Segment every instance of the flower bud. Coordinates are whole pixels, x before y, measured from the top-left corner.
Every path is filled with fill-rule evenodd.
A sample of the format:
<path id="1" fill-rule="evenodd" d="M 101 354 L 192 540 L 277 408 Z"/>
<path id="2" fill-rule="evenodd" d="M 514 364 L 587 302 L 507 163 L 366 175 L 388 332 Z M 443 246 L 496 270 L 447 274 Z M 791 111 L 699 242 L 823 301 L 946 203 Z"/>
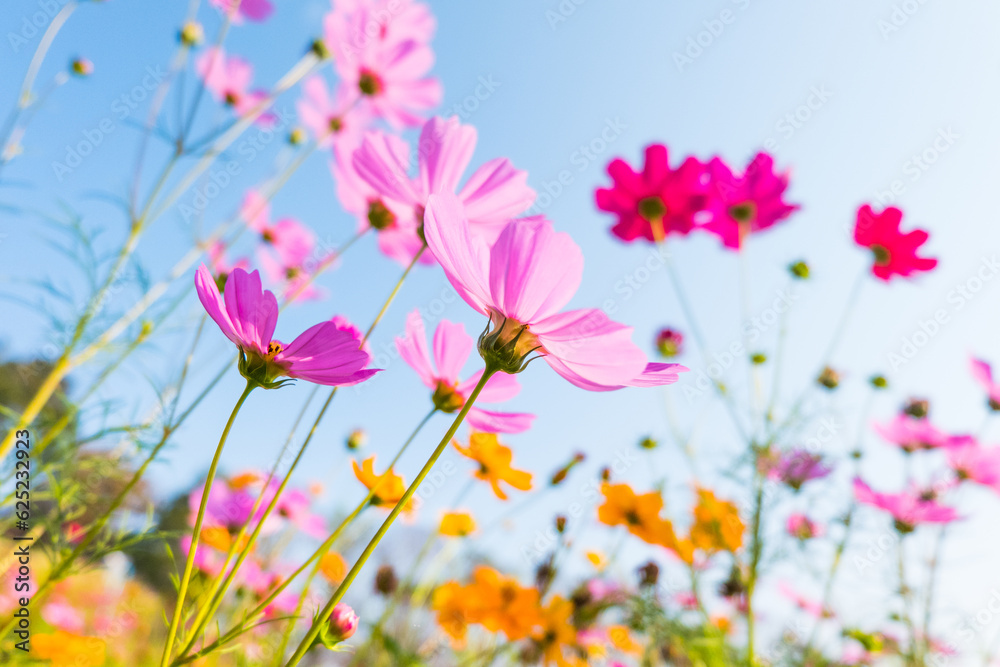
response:
<path id="1" fill-rule="evenodd" d="M 917 418 L 924 418 L 928 416 L 929 412 L 929 401 L 922 399 L 910 399 L 903 408 L 903 412 L 908 415 Z"/>
<path id="2" fill-rule="evenodd" d="M 185 46 L 192 47 L 197 46 L 203 42 L 204 38 L 204 30 L 200 23 L 193 21 L 187 21 L 178 32 L 178 40 Z"/>
<path id="3" fill-rule="evenodd" d="M 346 441 L 346 448 L 353 451 L 364 447 L 367 442 L 367 435 L 365 431 L 361 429 L 354 429 L 349 435 Z"/>
<path id="4" fill-rule="evenodd" d="M 808 279 L 810 276 L 810 270 L 808 265 L 803 261 L 799 261 L 789 265 L 788 269 L 792 276 L 797 279 L 804 280 Z"/>
<path id="5" fill-rule="evenodd" d="M 578 452 L 574 456 L 568 463 L 554 473 L 550 479 L 550 483 L 552 486 L 556 486 L 562 483 L 567 477 L 572 468 L 581 462 L 585 460 L 585 454 Z"/>
<path id="6" fill-rule="evenodd" d="M 92 62 L 86 59 L 80 58 L 72 60 L 70 67 L 71 72 L 75 75 L 82 78 L 90 75 L 93 73 L 94 67 Z"/>
<path id="7" fill-rule="evenodd" d="M 655 344 L 658 351 L 663 358 L 672 358 L 677 356 L 682 352 L 683 336 L 680 332 L 674 329 L 668 327 L 660 330 L 656 335 Z"/>
<path id="8" fill-rule="evenodd" d="M 648 436 L 639 441 L 639 446 L 641 449 L 650 450 L 656 449 L 659 445 L 658 441 L 651 437 Z"/>
<path id="9" fill-rule="evenodd" d="M 645 588 L 650 588 L 657 585 L 659 574 L 659 566 L 653 561 L 649 561 L 638 569 L 640 587 Z"/>
<path id="10" fill-rule="evenodd" d="M 313 645 L 320 644 L 329 649 L 336 650 L 337 645 L 354 635 L 359 625 L 359 618 L 351 607 L 343 603 L 338 603 L 334 608 L 327 622 L 321 626 L 320 631 Z"/>
<path id="11" fill-rule="evenodd" d="M 767 360 L 767 356 L 763 353 L 753 353 L 750 358 L 751 362 L 755 365 L 763 365 Z"/>
<path id="12" fill-rule="evenodd" d="M 822 371 L 818 377 L 817 382 L 824 387 L 830 390 L 836 389 L 839 385 L 840 381 L 840 377 L 839 373 L 827 365 Z"/>
<path id="13" fill-rule="evenodd" d="M 387 596 L 391 595 L 397 590 L 399 583 L 398 579 L 391 565 L 381 565 L 377 571 L 375 578 L 375 583 L 374 588 L 377 593 Z"/>
<path id="14" fill-rule="evenodd" d="M 610 481 L 611 477 L 611 471 L 610 467 L 604 466 L 606 467 L 601 468 L 599 475 L 601 481 L 606 482 Z"/>
<path id="15" fill-rule="evenodd" d="M 555 518 L 555 525 L 556 529 L 559 534 L 563 534 L 565 531 L 567 520 L 566 516 L 560 515 Z"/>
<path id="16" fill-rule="evenodd" d="M 310 51 L 320 59 L 323 60 L 330 58 L 331 54 L 325 43 L 322 39 L 315 39 L 310 45 Z"/>
<path id="17" fill-rule="evenodd" d="M 306 133 L 301 127 L 295 127 L 290 132 L 287 139 L 288 143 L 293 146 L 301 145 L 306 140 Z"/>
<path id="18" fill-rule="evenodd" d="M 884 376 L 880 375 L 876 375 L 871 377 L 869 381 L 872 386 L 877 389 L 884 389 L 888 387 L 888 381 Z"/>

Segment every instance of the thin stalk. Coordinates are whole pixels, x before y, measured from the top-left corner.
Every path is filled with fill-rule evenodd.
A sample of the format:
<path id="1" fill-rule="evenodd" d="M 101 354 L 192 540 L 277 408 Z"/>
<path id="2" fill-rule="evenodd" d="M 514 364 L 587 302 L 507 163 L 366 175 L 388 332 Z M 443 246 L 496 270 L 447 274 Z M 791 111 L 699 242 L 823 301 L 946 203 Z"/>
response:
<path id="1" fill-rule="evenodd" d="M 248 380 L 246 387 L 235 405 L 225 426 L 211 463 L 203 490 L 201 500 L 192 533 L 192 540 L 190 546 L 178 592 L 178 596 L 173 616 L 164 645 L 164 652 L 160 663 L 161 667 L 166 667 L 169 663 L 173 643 L 180 625 L 185 600 L 193 569 L 195 556 L 200 540 L 200 535 L 209 497 L 223 449 L 233 424 L 243 404 L 256 385 Z"/>
<path id="2" fill-rule="evenodd" d="M 487 365 L 479 381 L 443 438 L 423 467 L 371 540 L 343 581 L 320 613 L 288 662 L 285 667 L 291 667 L 299 663 L 318 635 L 322 624 L 327 622 L 334 608 L 341 600 L 397 517 L 401 513 L 448 445 L 488 381 L 497 370 Z"/>

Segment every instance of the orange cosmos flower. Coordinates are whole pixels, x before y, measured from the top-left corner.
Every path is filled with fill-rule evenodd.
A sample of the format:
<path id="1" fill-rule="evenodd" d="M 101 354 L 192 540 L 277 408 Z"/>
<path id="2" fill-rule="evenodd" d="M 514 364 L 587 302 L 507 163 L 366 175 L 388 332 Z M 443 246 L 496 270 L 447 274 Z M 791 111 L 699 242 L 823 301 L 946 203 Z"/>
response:
<path id="1" fill-rule="evenodd" d="M 391 509 L 396 505 L 405 493 L 406 487 L 404 480 L 390 469 L 385 474 L 385 478 L 380 480 L 381 476 L 374 471 L 375 456 L 374 455 L 363 461 L 361 466 L 353 459 L 352 464 L 356 478 L 370 490 L 377 489 L 371 499 L 371 504 L 377 506 Z M 409 513 L 413 508 L 412 498 L 403 509 Z"/>
<path id="2" fill-rule="evenodd" d="M 745 526 L 734 503 L 718 499 L 711 490 L 698 488 L 698 502 L 694 509 L 695 522 L 690 531 L 690 538 L 695 548 L 701 549 L 707 552 L 722 551 L 735 552 L 742 544 Z"/>
<path id="3" fill-rule="evenodd" d="M 626 484 L 615 484 L 605 483 L 600 487 L 606 501 L 598 508 L 598 517 L 601 522 L 610 526 L 624 525 L 631 533 L 651 544 L 660 544 L 673 541 L 673 530 L 671 525 L 659 516 L 664 504 L 662 498 L 656 491 L 638 495 Z"/>
<path id="4" fill-rule="evenodd" d="M 336 552 L 330 551 L 323 555 L 320 560 L 319 569 L 325 578 L 332 583 L 338 584 L 343 580 L 347 570 L 346 563 L 341 555 Z"/>
<path id="5" fill-rule="evenodd" d="M 608 627 L 608 636 L 612 645 L 619 651 L 626 654 L 639 656 L 642 652 L 642 648 L 632 637 L 627 627 L 622 625 L 613 625 Z"/>
<path id="6" fill-rule="evenodd" d="M 490 433 L 473 433 L 470 437 L 469 445 L 463 449 L 456 440 L 453 444 L 460 453 L 479 464 L 479 470 L 474 474 L 478 479 L 489 482 L 498 498 L 505 501 L 508 497 L 500 485 L 501 481 L 519 490 L 526 491 L 531 489 L 531 474 L 527 472 L 516 470 L 511 467 L 512 457 L 511 449 L 499 443 L 497 435 Z"/>
<path id="7" fill-rule="evenodd" d="M 475 531 L 476 525 L 472 516 L 467 512 L 446 512 L 442 517 L 439 529 L 440 535 L 455 537 L 465 537 Z"/>
<path id="8" fill-rule="evenodd" d="M 465 587 L 457 582 L 449 582 L 436 588 L 431 601 L 431 607 L 437 614 L 437 623 L 451 639 L 454 648 L 464 648 L 468 625 L 470 621 L 467 614 Z"/>
<path id="9" fill-rule="evenodd" d="M 514 577 L 505 577 L 492 567 L 480 566 L 473 572 L 473 581 L 466 591 L 470 598 L 470 604 L 476 607 L 473 618 L 491 632 L 503 632 L 511 642 L 530 636 L 540 623 L 538 609 L 540 601 L 538 590 L 533 587 L 522 587 Z"/>
<path id="10" fill-rule="evenodd" d="M 98 667 L 104 664 L 106 659 L 106 645 L 104 641 L 98 638 L 81 636 L 59 630 L 52 634 L 35 634 L 32 640 L 32 648 L 35 657 L 50 661 L 53 667 Z"/>
<path id="11" fill-rule="evenodd" d="M 587 663 L 576 656 L 584 655 L 586 651 L 577 643 L 577 632 L 572 623 L 573 603 L 557 595 L 541 610 L 541 628 L 534 634 L 534 638 L 542 652 L 543 665 L 555 664 L 559 667 L 584 667 Z M 564 649 L 569 649 L 570 653 L 568 659 Z"/>

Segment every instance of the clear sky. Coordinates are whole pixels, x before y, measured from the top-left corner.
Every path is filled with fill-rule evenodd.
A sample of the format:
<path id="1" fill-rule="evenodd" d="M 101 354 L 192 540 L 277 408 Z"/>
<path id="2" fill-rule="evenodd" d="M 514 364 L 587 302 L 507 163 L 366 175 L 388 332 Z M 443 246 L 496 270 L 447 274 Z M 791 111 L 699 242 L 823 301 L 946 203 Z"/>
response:
<path id="1" fill-rule="evenodd" d="M 807 388 L 867 254 L 853 247 L 848 231 L 859 203 L 894 202 L 905 210 L 904 224 L 930 229 L 929 253 L 940 258 L 939 269 L 913 283 L 865 284 L 835 359 L 846 386 L 830 403 L 810 392 L 807 404 L 844 416 L 828 451 L 840 455 L 852 448 L 867 398 L 864 380 L 875 371 L 889 374 L 893 389 L 871 405 L 871 417 L 885 420 L 908 395 L 929 397 L 934 419 L 953 432 L 978 432 L 983 421 L 982 397 L 967 374 L 967 356 L 973 352 L 1000 362 L 996 333 L 1000 236 L 995 204 L 999 47 L 995 33 L 1000 7 L 990 2 L 846 1 L 837 3 L 562 0 L 465 3 L 431 2 L 439 21 L 435 72 L 446 88 L 443 113 L 461 112 L 480 132 L 473 166 L 502 155 L 529 172 L 543 212 L 582 246 L 587 261 L 583 284 L 572 306 L 616 304 L 615 318 L 635 326 L 635 340 L 648 348 L 660 325 L 686 326 L 663 270 L 653 271 L 637 290 L 627 287 L 629 277 L 642 280 L 648 248 L 622 245 L 607 233 L 611 218 L 595 210 L 592 189 L 607 182 L 603 166 L 616 155 L 636 162 L 647 142 L 665 141 L 673 156 L 717 154 L 738 165 L 765 147 L 793 174 L 789 198 L 803 207 L 789 222 L 752 240 L 746 256 L 751 314 L 762 318 L 788 282 L 784 267 L 793 260 L 808 259 L 815 277 L 795 291 L 779 388 L 785 407 Z M 106 253 L 122 238 L 126 225 L 116 202 L 130 185 L 137 133 L 149 100 L 130 105 L 171 59 L 185 3 L 112 2 L 81 6 L 65 27 L 40 72 L 43 86 L 77 54 L 95 62 L 95 74 L 58 88 L 34 117 L 21 156 L 5 168 L 0 189 L 0 278 L 5 298 L 0 335 L 3 356 L 43 356 L 53 340 L 43 311 L 54 303 L 26 284 L 44 280 L 85 294 L 79 275 L 46 242 L 54 236 L 40 216 L 79 212 L 87 229 L 102 230 L 97 248 Z M 683 360 L 693 372 L 670 389 L 593 394 L 572 387 L 540 363 L 521 376 L 524 391 L 508 407 L 539 414 L 531 433 L 510 437 L 517 463 L 544 478 L 578 449 L 590 458 L 564 490 L 517 516 L 517 532 L 498 531 L 491 542 L 496 559 L 527 571 L 518 551 L 558 508 L 568 508 L 594 473 L 647 434 L 668 440 L 667 401 L 684 433 L 692 432 L 703 478 L 719 481 L 738 445 L 722 411 L 709 397 L 684 392 L 705 369 L 691 347 Z M 344 435 L 358 425 L 369 431 L 371 451 L 387 459 L 428 408 L 426 393 L 413 372 L 393 357 L 379 357 L 386 372 L 362 391 L 341 392 L 298 476 L 325 482 L 329 507 L 354 503 L 360 490 L 345 464 Z M 948 609 L 938 629 L 952 635 L 963 618 L 984 608 L 1000 581 L 995 569 L 997 500 L 985 492 L 964 494 L 961 507 L 982 517 L 955 527 L 939 596 Z M 712 238 L 698 234 L 673 245 L 673 254 L 714 352 L 739 339 L 738 265 Z M 331 297 L 283 315 L 278 334 L 286 337 L 337 311 L 366 327 L 400 272 L 366 240 L 321 281 Z M 261 84 L 276 82 L 320 32 L 326 2 L 280 2 L 271 23 L 233 28 L 226 47 L 254 61 Z M 180 306 L 154 349 L 137 356 L 103 391 L 119 418 L 150 411 L 156 387 L 169 381 L 196 324 L 199 308 L 192 298 Z M 221 425 L 242 384 L 235 369 L 190 421 L 151 476 L 163 498 L 185 488 L 205 469 Z M 235 430 L 222 465 L 229 471 L 271 463 L 309 387 L 301 385 L 253 398 Z M 273 202 L 274 214 L 297 216 L 333 244 L 351 237 L 355 224 L 337 205 L 325 157 L 317 153 Z M 50 9 L 44 0 L 8 2 L 0 22 L 0 110 L 8 109 L 41 34 L 30 30 L 33 17 Z M 450 290 L 439 268 L 418 270 L 372 339 L 375 352 L 391 354 L 407 312 L 418 306 L 431 311 Z M 151 280 L 159 279 L 184 251 L 193 228 L 176 209 L 158 221 L 137 252 Z M 891 580 L 892 558 L 882 558 L 871 568 L 845 567 L 852 589 L 838 601 L 853 619 L 875 622 L 882 586 Z M 203 222 L 208 227 L 230 215 L 244 191 L 289 159 L 275 140 L 244 164 L 243 180 L 211 202 Z M 643 460 L 622 476 L 644 488 L 666 473 L 672 505 L 686 501 L 690 479 L 675 446 L 663 446 L 652 465 Z M 878 489 L 894 490 L 903 482 L 901 460 L 869 434 L 863 472 Z M 199 352 L 192 388 L 213 375 L 230 344 L 213 329 Z M 422 434 L 401 467 L 410 478 L 448 424 L 440 417 Z M 52 166 L 89 133 L 102 139 L 81 166 L 61 175 Z M 483 323 L 465 304 L 451 300 L 442 314 L 477 334 Z M 455 471 L 431 503 L 450 502 L 465 484 L 467 465 L 455 458 Z M 486 520 L 500 512 L 484 488 L 465 500 Z M 134 298 L 141 276 L 132 270 L 109 305 L 113 309 Z M 862 550 L 884 531 L 884 521 L 864 512 Z M 821 494 L 799 503 L 829 517 L 840 508 Z M 745 371 L 736 366 L 725 379 L 738 395 L 746 393 Z M 582 528 L 579 543 L 610 548 L 601 532 Z M 758 346 L 771 353 L 780 327 L 767 324 Z M 631 566 L 648 555 L 629 541 L 622 559 Z M 777 624 L 789 609 L 775 598 L 765 612 Z M 205 129 L 222 115 L 206 105 L 198 121 Z M 220 19 L 205 7 L 200 15 L 210 36 Z M 972 649 L 998 626 L 995 619 L 964 648 Z M 801 568 L 815 568 L 816 554 L 797 555 Z M 277 103 L 294 114 L 295 90 Z M 166 153 L 159 145 L 144 180 Z"/>

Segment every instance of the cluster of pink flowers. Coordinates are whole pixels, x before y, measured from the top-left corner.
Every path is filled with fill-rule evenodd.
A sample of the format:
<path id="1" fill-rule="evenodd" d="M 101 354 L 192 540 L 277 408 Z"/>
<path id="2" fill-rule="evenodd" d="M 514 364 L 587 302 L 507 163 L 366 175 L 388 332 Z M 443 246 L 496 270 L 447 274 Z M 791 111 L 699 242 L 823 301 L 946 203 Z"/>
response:
<path id="1" fill-rule="evenodd" d="M 684 236 L 697 229 L 717 236 L 725 248 L 740 251 L 749 236 L 773 227 L 799 209 L 799 205 L 786 202 L 784 198 L 789 184 L 788 174 L 776 171 L 772 156 L 762 152 L 755 155 L 741 172 L 735 170 L 717 155 L 706 162 L 689 155 L 675 168 L 670 166 L 667 147 L 661 143 L 646 146 L 644 166 L 639 172 L 621 159 L 614 159 L 607 168 L 613 187 L 597 189 L 595 194 L 597 207 L 618 217 L 611 232 L 624 241 L 631 242 L 641 238 L 651 242 L 662 242 L 673 236 Z M 917 251 L 928 239 L 927 231 L 919 230 L 904 233 L 899 229 L 903 213 L 893 206 L 876 215 L 868 204 L 858 210 L 854 233 L 855 243 L 873 252 L 872 274 L 886 282 L 893 276 L 907 277 L 936 268 L 937 260 L 918 256 Z"/>

